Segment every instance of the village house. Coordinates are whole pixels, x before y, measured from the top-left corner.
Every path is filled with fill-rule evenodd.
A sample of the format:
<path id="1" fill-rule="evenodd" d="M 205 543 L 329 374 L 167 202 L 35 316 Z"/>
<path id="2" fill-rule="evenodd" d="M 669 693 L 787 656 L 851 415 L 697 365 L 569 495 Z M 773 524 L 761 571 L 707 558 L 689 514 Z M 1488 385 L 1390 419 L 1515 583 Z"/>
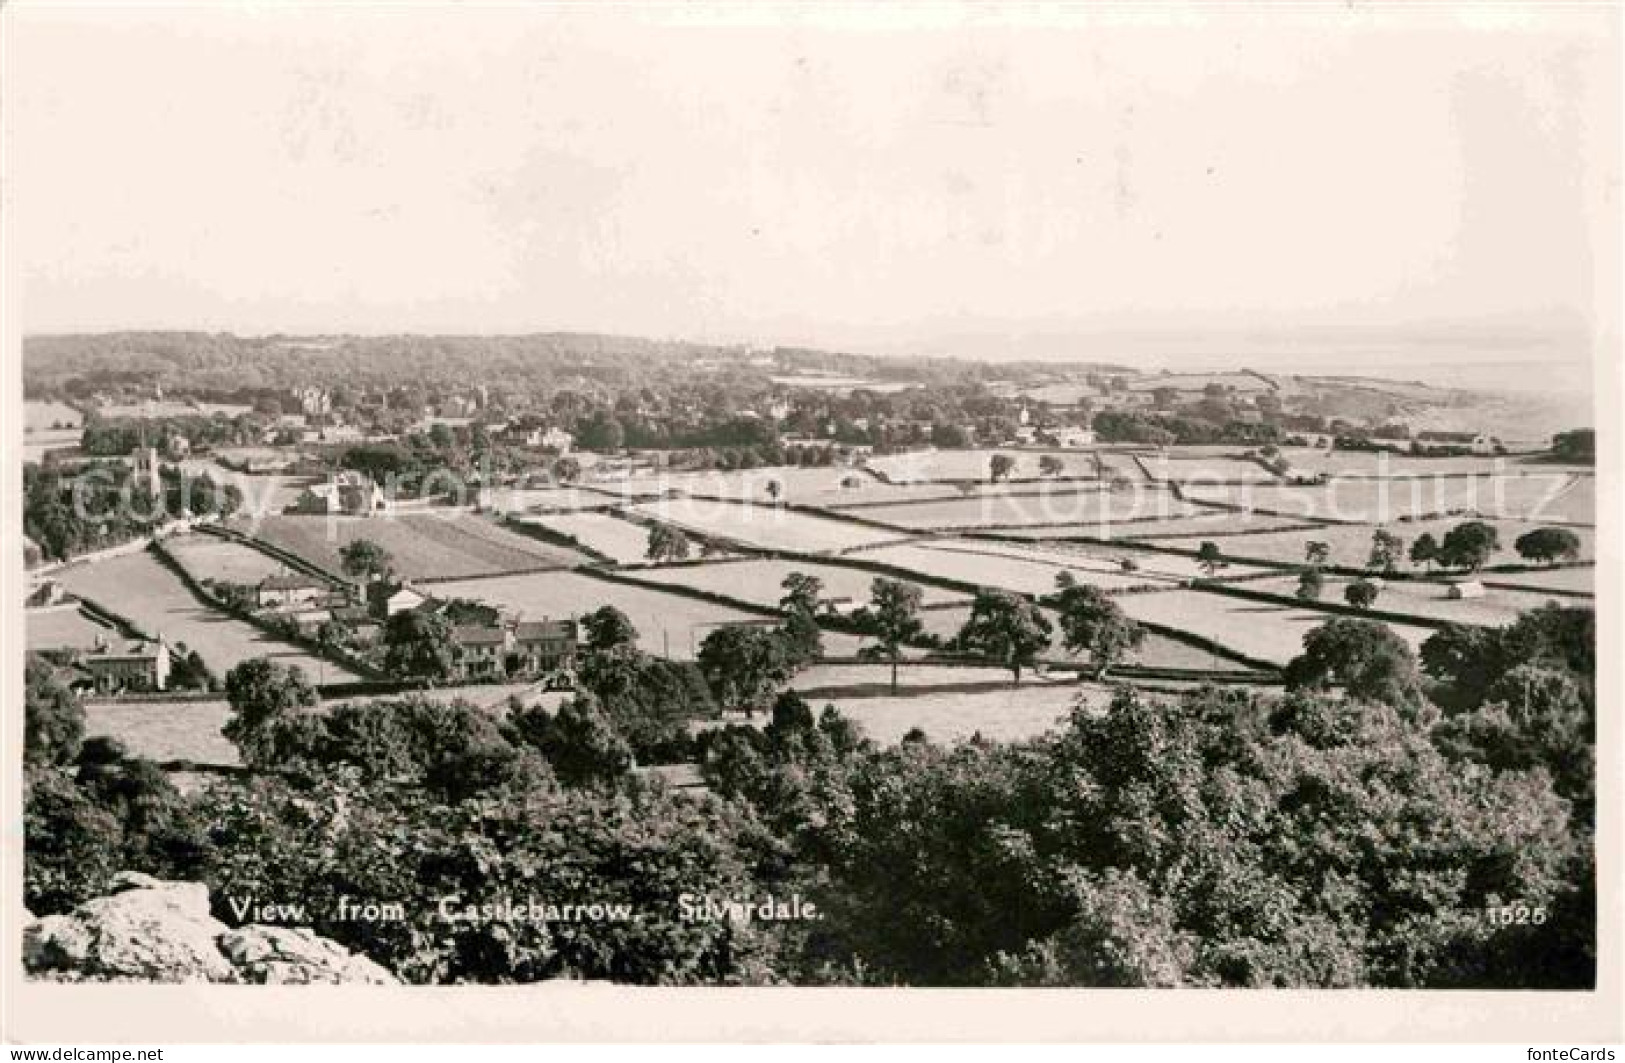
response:
<path id="1" fill-rule="evenodd" d="M 1495 436 L 1481 433 L 1474 436 L 1471 443 L 1472 452 L 1476 455 L 1491 455 L 1504 453 L 1505 448 L 1500 439 Z"/>
<path id="2" fill-rule="evenodd" d="M 535 621 L 520 620 L 513 628 L 513 651 L 519 672 L 534 675 L 555 671 L 572 665 L 576 651 L 578 638 L 576 621 L 572 620 L 544 620 Z"/>
<path id="3" fill-rule="evenodd" d="M 505 627 L 498 624 L 488 625 L 459 625 L 453 628 L 451 635 L 455 673 L 461 679 L 497 678 L 506 675 L 506 659 L 512 643 L 512 633 Z"/>
<path id="4" fill-rule="evenodd" d="M 301 635 L 309 637 L 314 636 L 325 623 L 332 619 L 332 611 L 326 607 L 299 608 L 287 614 Z"/>
<path id="5" fill-rule="evenodd" d="M 1073 426 L 1057 427 L 1052 432 L 1058 446 L 1070 449 L 1074 449 L 1092 446 L 1096 443 L 1096 435 L 1092 430 Z"/>
<path id="6" fill-rule="evenodd" d="M 313 485 L 305 489 L 287 511 L 294 514 L 368 516 L 388 509 L 388 503 L 382 489 L 365 474 L 357 471 L 349 470 L 334 474 L 327 483 Z"/>
<path id="7" fill-rule="evenodd" d="M 48 607 L 62 602 L 66 596 L 65 590 L 60 582 L 54 579 L 44 579 L 31 586 L 25 598 L 24 603 L 25 608 Z"/>
<path id="8" fill-rule="evenodd" d="M 126 691 L 160 691 L 166 689 L 172 663 L 169 647 L 161 640 L 136 640 L 112 645 L 99 637 L 95 648 L 83 655 L 80 664 L 92 678 L 95 691 L 105 694 Z"/>
<path id="9" fill-rule="evenodd" d="M 259 608 L 269 608 L 282 609 L 311 604 L 325 598 L 329 593 L 329 588 L 325 583 L 305 574 L 296 572 L 283 572 L 267 577 L 256 586 L 256 603 Z"/>
<path id="10" fill-rule="evenodd" d="M 368 604 L 373 617 L 382 620 L 400 613 L 419 608 L 429 601 L 429 597 L 408 585 L 381 580 L 369 584 L 367 588 Z"/>
<path id="11" fill-rule="evenodd" d="M 305 416 L 323 416 L 331 413 L 331 394 L 326 390 L 319 387 L 312 386 L 294 389 L 293 395 Z"/>
<path id="12" fill-rule="evenodd" d="M 561 454 L 568 454 L 573 445 L 574 439 L 572 434 L 562 429 L 555 427 L 549 429 L 540 436 L 540 444 L 545 448 L 557 451 Z"/>

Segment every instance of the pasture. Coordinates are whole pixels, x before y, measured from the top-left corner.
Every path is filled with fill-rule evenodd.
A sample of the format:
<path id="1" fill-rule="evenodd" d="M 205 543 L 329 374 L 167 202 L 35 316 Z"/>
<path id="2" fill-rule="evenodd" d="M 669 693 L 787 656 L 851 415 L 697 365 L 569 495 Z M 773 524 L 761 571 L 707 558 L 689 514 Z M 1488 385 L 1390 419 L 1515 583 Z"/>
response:
<path id="1" fill-rule="evenodd" d="M 85 703 L 86 736 L 108 736 L 121 740 L 133 754 L 159 762 L 182 760 L 205 765 L 238 766 L 241 762 L 236 747 L 220 732 L 230 717 L 231 710 L 225 699 L 157 701 L 127 701 L 92 699 Z M 532 696 L 524 684 L 492 684 L 488 685 L 443 687 L 409 693 L 338 699 L 323 703 L 323 708 L 332 704 L 395 700 L 410 696 L 448 702 L 460 698 L 498 713 L 511 693 Z"/>
<path id="2" fill-rule="evenodd" d="M 1004 448 L 982 449 L 927 449 L 871 458 L 867 465 L 895 483 L 962 481 L 991 482 L 991 462 L 994 454 L 1003 454 L 1015 462 L 1005 481 L 1035 481 L 1043 478 L 1040 468 L 1041 457 L 1047 455 L 1062 462 L 1061 477 L 1094 477 L 1097 471 L 1093 451 L 1059 449 L 1046 451 Z"/>
<path id="3" fill-rule="evenodd" d="M 1152 539 L 1181 537 L 1204 538 L 1220 535 L 1277 530 L 1288 530 L 1303 526 L 1305 522 L 1262 514 L 1242 514 L 1227 510 L 1205 510 L 1189 516 L 1121 524 L 1109 530 L 1112 537 L 1118 539 Z M 1035 536 L 1043 529 L 1032 529 Z"/>
<path id="4" fill-rule="evenodd" d="M 1537 519 L 1544 507 L 1563 492 L 1571 480 L 1565 475 L 1548 473 L 1497 477 L 1433 477 L 1337 478 L 1323 485 L 1195 486 L 1184 489 L 1185 496 L 1193 500 L 1241 507 L 1243 512 L 1260 511 L 1349 522 L 1374 523 L 1446 513 L 1470 512 Z"/>
<path id="5" fill-rule="evenodd" d="M 857 724 L 865 735 L 881 745 L 894 744 L 918 727 L 933 742 L 949 743 L 969 738 L 978 733 L 993 741 L 1019 741 L 1032 738 L 1061 727 L 1081 700 L 1098 711 L 1108 703 L 1111 695 L 1108 687 L 1027 676 L 1019 686 L 1006 685 L 1004 689 L 969 692 L 933 692 L 865 697 L 846 697 L 831 701 L 842 716 Z M 745 722 L 765 727 L 768 718 L 760 714 L 751 721 L 729 719 L 729 723 Z M 814 699 L 814 713 L 821 711 L 826 702 Z"/>
<path id="6" fill-rule="evenodd" d="M 1458 623 L 1486 626 L 1504 626 L 1515 622 L 1521 613 L 1539 607 L 1552 599 L 1536 590 L 1506 590 L 1491 588 L 1484 598 L 1453 600 L 1447 596 L 1448 583 L 1441 581 L 1411 581 L 1393 580 L 1384 582 L 1372 607 L 1377 610 Z M 1247 589 L 1292 596 L 1298 586 L 1298 576 L 1283 576 L 1247 583 Z M 1320 601 L 1341 604 L 1345 602 L 1344 591 L 1353 580 L 1341 577 L 1326 577 Z"/>
<path id="7" fill-rule="evenodd" d="M 101 625 L 82 612 L 73 603 L 54 606 L 25 609 L 23 623 L 26 647 L 30 651 L 64 648 L 91 649 L 99 637 L 115 640 L 119 637 L 116 630 Z"/>
<path id="8" fill-rule="evenodd" d="M 1121 596 L 1116 601 L 1132 619 L 1182 630 L 1207 638 L 1215 643 L 1257 659 L 1283 666 L 1302 652 L 1304 634 L 1328 620 L 1332 614 L 1302 608 L 1245 600 L 1197 590 L 1177 590 Z M 1415 649 L 1434 633 L 1431 628 L 1391 623 L 1390 627 Z"/>
<path id="9" fill-rule="evenodd" d="M 1152 480 L 1185 484 L 1217 484 L 1235 482 L 1258 483 L 1277 483 L 1279 478 L 1256 462 L 1240 458 L 1221 456 L 1185 457 L 1176 452 L 1169 454 L 1144 455 L 1139 459 Z"/>
<path id="10" fill-rule="evenodd" d="M 290 505 L 294 503 L 306 487 L 312 482 L 311 478 L 279 474 L 251 474 L 234 471 L 209 458 L 187 458 L 180 463 L 183 470 L 192 475 L 207 474 L 214 482 L 235 485 L 242 494 L 242 502 L 238 512 L 240 517 L 268 518 L 280 514 Z"/>
<path id="11" fill-rule="evenodd" d="M 85 733 L 87 737 L 107 736 L 119 740 L 133 755 L 159 762 L 182 760 L 204 765 L 237 766 L 242 763 L 237 749 L 221 732 L 232 712 L 226 700 L 129 701 L 125 702 L 92 699 L 85 704 Z"/>
<path id="12" fill-rule="evenodd" d="M 1281 447 L 1280 456 L 1286 459 L 1294 473 L 1340 475 L 1367 477 L 1424 477 L 1435 474 L 1487 474 L 1520 472 L 1532 468 L 1528 463 L 1517 458 L 1473 455 L 1466 456 L 1428 457 L 1377 451 L 1328 450 L 1309 447 Z"/>
<path id="13" fill-rule="evenodd" d="M 1170 580 L 1179 581 L 1202 578 L 1232 579 L 1261 572 L 1259 567 L 1233 563 L 1221 566 L 1211 575 L 1193 558 L 1122 546 L 1073 543 L 1023 544 L 976 540 L 943 540 L 930 544 L 933 549 L 965 551 L 980 554 L 995 554 L 1022 560 L 1028 560 L 1069 568 L 1077 576 L 1082 570 L 1133 577 L 1143 586 Z M 1123 561 L 1131 561 L 1136 567 L 1131 570 L 1124 570 Z"/>
<path id="14" fill-rule="evenodd" d="M 1581 567 L 1567 567 L 1517 573 L 1488 573 L 1484 578 L 1487 583 L 1508 584 L 1534 590 L 1553 590 L 1594 595 L 1598 577 L 1595 567 L 1590 565 Z"/>
<path id="15" fill-rule="evenodd" d="M 1230 658 L 1158 633 L 1147 631 L 1140 645 L 1125 658 L 1124 663 L 1133 665 L 1211 671 L 1231 671 L 1244 670 L 1246 666 Z M 969 605 L 950 608 L 925 610 L 919 614 L 925 631 L 946 640 L 956 636 L 970 615 Z M 1070 655 L 1062 645 L 1057 615 L 1054 610 L 1045 609 L 1046 614 L 1054 627 L 1051 648 L 1041 655 L 1045 659 L 1074 661 L 1081 665 L 1087 665 L 1087 655 Z M 1155 597 L 1163 592 L 1157 594 L 1137 595 L 1131 597 Z"/>
<path id="16" fill-rule="evenodd" d="M 1175 497 L 1170 491 L 1146 487 L 1112 491 L 1080 490 L 1058 483 L 1055 490 L 1033 495 L 1010 496 L 987 494 L 953 500 L 864 508 L 862 517 L 914 530 L 950 530 L 958 528 L 1033 528 L 1040 526 L 1082 525 L 1095 530 L 1083 534 L 1099 534 L 1117 522 L 1188 515 L 1200 511 L 1196 507 Z"/>
<path id="17" fill-rule="evenodd" d="M 425 514 L 390 514 L 368 517 L 278 516 L 259 521 L 257 536 L 332 573 L 342 573 L 341 549 L 349 543 L 363 538 L 378 543 L 391 555 L 395 572 L 404 579 L 465 578 L 544 568 L 567 568 L 589 561 L 585 554 L 538 541 L 502 528 L 486 517 L 465 513 Z"/>
<path id="18" fill-rule="evenodd" d="M 637 572 L 639 578 L 715 592 L 769 607 L 776 607 L 783 596 L 782 582 L 792 571 L 814 576 L 823 581 L 825 597 L 847 597 L 860 604 L 868 602 L 876 573 L 834 564 L 816 564 L 800 561 L 768 559 L 754 559 L 691 565 L 663 566 Z M 923 604 L 969 601 L 969 595 L 929 585 L 921 585 Z"/>
<path id="19" fill-rule="evenodd" d="M 253 585 L 272 575 L 287 571 L 287 566 L 261 551 L 236 541 L 207 534 L 193 534 L 172 537 L 163 544 L 180 564 L 199 582 L 207 580 Z"/>
<path id="20" fill-rule="evenodd" d="M 607 513 L 588 512 L 528 516 L 516 518 L 521 524 L 534 525 L 565 535 L 572 536 L 585 546 L 608 556 L 620 563 L 635 563 L 645 560 L 649 529 L 643 526 Z"/>
<path id="21" fill-rule="evenodd" d="M 200 603 L 173 572 L 145 551 L 91 563 L 67 566 L 57 574 L 65 589 L 126 617 L 148 633 L 200 654 L 213 672 L 222 675 L 241 661 L 256 657 L 267 657 L 303 668 L 313 682 L 353 681 L 362 678 L 353 671 L 315 656 L 267 634 L 249 624 L 226 615 Z"/>
<path id="22" fill-rule="evenodd" d="M 864 553 L 863 558 L 896 566 L 922 575 L 957 581 L 981 587 L 1000 588 L 1029 594 L 1044 594 L 1054 590 L 1056 576 L 1062 571 L 1071 571 L 1078 582 L 1109 591 L 1142 586 L 1153 581 L 1142 575 L 1121 573 L 1114 565 L 1095 558 L 1051 555 L 1040 552 L 1025 554 L 1018 548 L 995 543 L 983 544 L 952 543 L 910 544 L 889 545 Z"/>
<path id="23" fill-rule="evenodd" d="M 475 599 L 523 614 L 528 619 L 577 617 L 605 605 L 614 605 L 626 614 L 639 633 L 639 646 L 647 652 L 690 660 L 710 629 L 727 624 L 772 622 L 766 617 L 679 595 L 599 579 L 578 573 L 564 571 L 507 576 L 439 584 L 434 588 L 439 595 Z M 827 655 L 855 655 L 861 639 L 826 631 L 823 640 Z"/>
<path id="24" fill-rule="evenodd" d="M 588 488 L 570 486 L 533 488 L 498 486 L 483 488 L 479 496 L 479 507 L 499 514 L 529 512 L 564 512 L 605 507 L 614 503 L 615 499 L 605 493 Z"/>
<path id="25" fill-rule="evenodd" d="M 788 688 L 800 691 L 852 688 L 870 688 L 863 696 L 888 696 L 890 692 L 891 668 L 887 663 L 835 664 L 816 664 L 804 670 L 791 679 Z M 981 684 L 994 684 L 1009 688 L 1011 674 L 1005 668 L 976 665 L 936 664 L 920 662 L 901 665 L 897 670 L 898 692 Z"/>
<path id="26" fill-rule="evenodd" d="M 899 540 L 904 537 L 897 533 L 782 508 L 681 497 L 636 505 L 634 511 L 694 532 L 724 538 L 765 550 L 787 550 L 812 553 L 835 553 Z"/>
<path id="27" fill-rule="evenodd" d="M 1328 543 L 1330 565 L 1352 568 L 1365 568 L 1370 555 L 1375 525 L 1327 525 L 1319 528 L 1257 534 L 1211 537 L 1226 557 L 1303 564 L 1306 559 L 1306 544 L 1312 540 Z M 1388 523 L 1384 528 L 1402 539 L 1405 551 L 1421 534 L 1430 534 L 1439 542 L 1453 528 L 1472 517 L 1455 517 L 1421 521 Z M 1501 548 L 1491 557 L 1490 564 L 1524 563 L 1513 547 L 1518 537 L 1543 525 L 1534 523 L 1500 520 L 1486 520 L 1497 532 Z M 1595 558 L 1595 535 L 1592 529 L 1572 528 L 1581 542 L 1581 558 Z M 1184 550 L 1195 549 L 1199 542 L 1186 538 L 1150 540 Z M 1427 571 L 1426 565 L 1412 565 L 1406 558 L 1396 567 L 1406 571 Z"/>
<path id="28" fill-rule="evenodd" d="M 61 402 L 34 400 L 26 400 L 23 404 L 25 434 L 54 431 L 77 430 L 83 426 L 83 416 L 78 410 Z"/>

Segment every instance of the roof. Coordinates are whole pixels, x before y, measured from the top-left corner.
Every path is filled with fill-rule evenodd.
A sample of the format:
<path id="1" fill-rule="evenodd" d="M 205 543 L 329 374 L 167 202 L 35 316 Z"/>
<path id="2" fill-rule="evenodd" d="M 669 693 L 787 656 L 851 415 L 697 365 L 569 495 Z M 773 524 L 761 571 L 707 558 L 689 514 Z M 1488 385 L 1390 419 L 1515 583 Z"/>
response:
<path id="1" fill-rule="evenodd" d="M 408 584 L 378 581 L 367 584 L 367 594 L 370 599 L 379 600 L 388 600 L 404 592 L 416 596 L 421 599 L 426 599 L 427 595 Z"/>
<path id="2" fill-rule="evenodd" d="M 87 651 L 84 659 L 86 663 L 94 663 L 100 661 L 131 659 L 156 659 L 161 650 L 167 652 L 167 648 L 161 642 L 148 640 L 137 640 L 125 643 L 122 647 L 115 645 Z"/>
<path id="3" fill-rule="evenodd" d="M 452 628 L 452 640 L 459 645 L 494 645 L 506 642 L 506 630 L 500 626 L 464 625 Z"/>
<path id="4" fill-rule="evenodd" d="M 537 641 L 547 639 L 574 639 L 576 635 L 576 626 L 573 620 L 541 620 L 539 621 L 521 621 L 515 627 L 515 638 L 520 641 Z"/>
<path id="5" fill-rule="evenodd" d="M 267 577 L 259 583 L 259 588 L 265 590 L 293 590 L 311 588 L 324 588 L 327 584 L 310 576 L 301 573 L 294 572 L 290 573 L 280 573 Z"/>

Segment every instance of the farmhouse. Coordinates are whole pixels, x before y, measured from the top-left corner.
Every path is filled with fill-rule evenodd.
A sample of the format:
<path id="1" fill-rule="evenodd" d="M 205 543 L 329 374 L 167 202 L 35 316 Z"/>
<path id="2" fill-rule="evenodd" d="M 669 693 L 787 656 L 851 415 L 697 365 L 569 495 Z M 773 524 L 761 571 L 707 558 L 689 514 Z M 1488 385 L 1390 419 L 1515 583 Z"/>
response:
<path id="1" fill-rule="evenodd" d="M 417 608 L 429 601 L 428 596 L 405 584 L 378 581 L 368 585 L 367 591 L 369 606 L 373 616 L 382 619 Z"/>
<path id="2" fill-rule="evenodd" d="M 316 633 L 323 625 L 333 618 L 331 609 L 318 607 L 297 609 L 288 614 L 293 623 L 302 635 L 310 636 Z"/>
<path id="3" fill-rule="evenodd" d="M 1053 433 L 1058 446 L 1071 449 L 1093 446 L 1096 441 L 1096 436 L 1093 430 L 1070 426 L 1054 429 Z"/>
<path id="4" fill-rule="evenodd" d="M 287 511 L 293 513 L 311 515 L 323 515 L 338 514 L 356 516 L 369 516 L 387 508 L 387 501 L 380 487 L 364 474 L 356 471 L 346 471 L 335 474 L 326 484 L 317 484 L 305 489 Z"/>
<path id="5" fill-rule="evenodd" d="M 60 603 L 64 598 L 66 592 L 59 581 L 52 579 L 44 579 L 31 587 L 24 601 L 24 606 L 29 608 L 50 606 Z"/>
<path id="6" fill-rule="evenodd" d="M 551 620 L 529 621 L 520 620 L 513 628 L 513 652 L 518 658 L 518 670 L 531 674 L 548 672 L 569 666 L 573 661 L 577 645 L 577 626 L 574 620 Z"/>
<path id="7" fill-rule="evenodd" d="M 568 454 L 575 440 L 572 434 L 560 428 L 555 427 L 548 430 L 540 436 L 540 445 L 546 448 L 555 450 L 562 454 Z"/>
<path id="8" fill-rule="evenodd" d="M 1481 433 L 1474 436 L 1471 445 L 1472 452 L 1477 455 L 1491 455 L 1503 452 L 1505 448 L 1499 438 L 1492 435 Z"/>
<path id="9" fill-rule="evenodd" d="M 101 693 L 165 689 L 171 668 L 171 650 L 160 640 L 138 640 L 114 646 L 98 639 L 98 645 L 81 659 L 81 665 L 92 678 L 96 690 Z"/>
<path id="10" fill-rule="evenodd" d="M 845 617 L 855 613 L 865 603 L 860 603 L 850 596 L 827 596 L 819 599 L 818 606 L 821 611 L 828 614 Z"/>
<path id="11" fill-rule="evenodd" d="M 464 679 L 501 677 L 506 671 L 506 657 L 511 644 L 512 634 L 506 627 L 499 625 L 460 625 L 453 628 L 451 637 L 456 675 Z"/>
<path id="12" fill-rule="evenodd" d="M 261 608 L 286 608 L 313 603 L 325 597 L 329 590 L 324 583 L 301 573 L 289 572 L 276 574 L 263 579 L 256 589 L 256 604 Z"/>

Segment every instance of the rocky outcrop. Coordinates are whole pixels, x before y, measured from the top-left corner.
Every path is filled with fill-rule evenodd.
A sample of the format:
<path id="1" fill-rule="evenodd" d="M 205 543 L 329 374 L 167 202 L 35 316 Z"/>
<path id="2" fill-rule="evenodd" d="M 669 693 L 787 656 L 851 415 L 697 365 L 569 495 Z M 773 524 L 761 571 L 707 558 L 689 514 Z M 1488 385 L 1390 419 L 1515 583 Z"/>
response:
<path id="1" fill-rule="evenodd" d="M 114 877 L 111 894 L 89 901 L 69 913 L 34 919 L 23 928 L 23 961 L 30 976 L 61 981 L 116 981 L 308 984 L 323 983 L 398 984 L 385 968 L 309 930 L 257 924 L 232 929 L 211 916 L 208 890 L 203 884 L 166 881 L 127 871 Z"/>

